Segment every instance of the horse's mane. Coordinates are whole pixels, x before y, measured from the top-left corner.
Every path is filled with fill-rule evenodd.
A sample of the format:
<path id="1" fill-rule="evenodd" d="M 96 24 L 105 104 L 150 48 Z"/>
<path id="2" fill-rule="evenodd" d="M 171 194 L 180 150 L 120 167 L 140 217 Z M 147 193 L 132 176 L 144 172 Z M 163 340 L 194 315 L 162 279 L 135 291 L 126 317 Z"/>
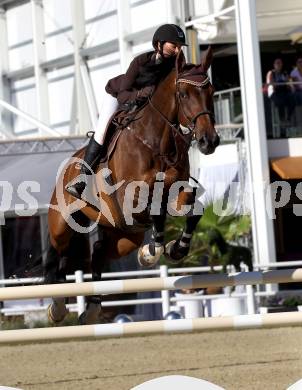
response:
<path id="1" fill-rule="evenodd" d="M 158 85 L 159 82 L 167 77 L 168 75 L 175 66 L 175 58 L 171 57 L 166 59 L 160 63 L 157 64 L 153 61 L 146 64 L 140 67 L 139 71 L 139 75 L 136 80 L 135 85 L 138 89 L 147 86 L 154 85 Z"/>

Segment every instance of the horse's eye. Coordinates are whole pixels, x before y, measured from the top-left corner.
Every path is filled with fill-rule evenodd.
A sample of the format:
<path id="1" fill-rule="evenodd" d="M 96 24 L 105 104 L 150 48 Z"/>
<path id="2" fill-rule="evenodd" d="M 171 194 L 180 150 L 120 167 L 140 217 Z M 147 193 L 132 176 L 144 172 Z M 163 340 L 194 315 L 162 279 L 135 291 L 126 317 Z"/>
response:
<path id="1" fill-rule="evenodd" d="M 184 92 L 180 92 L 180 97 L 185 99 L 186 98 L 189 96 Z"/>

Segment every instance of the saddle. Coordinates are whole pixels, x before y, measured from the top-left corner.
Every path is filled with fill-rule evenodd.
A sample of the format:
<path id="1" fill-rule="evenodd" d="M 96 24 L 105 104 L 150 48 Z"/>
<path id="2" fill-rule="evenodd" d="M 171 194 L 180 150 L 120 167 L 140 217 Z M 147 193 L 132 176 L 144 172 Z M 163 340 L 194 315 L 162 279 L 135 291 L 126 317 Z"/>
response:
<path id="1" fill-rule="evenodd" d="M 133 122 L 141 118 L 141 117 L 137 115 L 148 103 L 147 99 L 143 104 L 138 104 L 135 102 L 131 102 L 120 105 L 117 110 L 110 119 L 108 123 L 107 127 L 105 131 L 105 136 L 104 145 L 106 149 L 106 153 L 99 163 L 106 163 L 111 156 L 114 150 L 121 132 L 126 128 Z"/>

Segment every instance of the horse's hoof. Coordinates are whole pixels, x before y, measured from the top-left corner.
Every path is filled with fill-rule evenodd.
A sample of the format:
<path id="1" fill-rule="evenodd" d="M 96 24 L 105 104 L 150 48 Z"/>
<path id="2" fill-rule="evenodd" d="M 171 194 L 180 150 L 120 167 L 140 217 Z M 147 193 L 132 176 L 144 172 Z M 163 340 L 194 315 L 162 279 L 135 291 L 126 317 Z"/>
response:
<path id="1" fill-rule="evenodd" d="M 68 309 L 65 309 L 65 312 L 59 316 L 55 316 L 52 309 L 53 305 L 54 304 L 50 304 L 47 309 L 47 316 L 49 321 L 54 324 L 58 324 L 62 322 L 65 318 L 69 311 Z"/>
<path id="2" fill-rule="evenodd" d="M 188 253 L 188 249 L 186 249 L 186 251 L 187 253 L 181 253 L 183 252 L 175 249 L 176 240 L 172 240 L 174 241 L 171 241 L 165 245 L 165 256 L 169 263 L 170 263 L 173 265 L 177 265 L 182 263 L 184 259 L 184 258 L 187 254 Z"/>
<path id="3" fill-rule="evenodd" d="M 79 325 L 85 325 L 87 324 L 86 320 L 86 316 L 84 311 L 83 314 L 82 312 L 78 319 Z"/>
<path id="4" fill-rule="evenodd" d="M 164 246 L 155 246 L 155 254 L 154 256 L 150 254 L 149 248 L 149 244 L 148 244 L 141 247 L 139 248 L 138 253 L 138 262 L 140 266 L 150 268 L 152 267 L 159 261 L 160 257 L 164 252 Z"/>
<path id="5" fill-rule="evenodd" d="M 80 325 L 89 325 L 96 324 L 100 322 L 100 316 L 102 312 L 101 304 L 99 303 L 92 302 L 88 302 L 86 306 L 86 310 L 80 315 L 78 320 Z"/>
<path id="6" fill-rule="evenodd" d="M 93 314 L 85 312 L 84 312 L 80 315 L 78 319 L 79 325 L 91 325 L 98 324 L 100 321 L 100 310 L 97 314 Z"/>

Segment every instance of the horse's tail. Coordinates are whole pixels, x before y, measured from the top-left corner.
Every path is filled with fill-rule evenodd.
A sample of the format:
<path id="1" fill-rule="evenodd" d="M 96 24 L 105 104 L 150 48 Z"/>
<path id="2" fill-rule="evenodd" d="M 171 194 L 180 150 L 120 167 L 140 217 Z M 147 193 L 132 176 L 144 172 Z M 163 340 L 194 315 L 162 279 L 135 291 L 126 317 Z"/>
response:
<path id="1" fill-rule="evenodd" d="M 38 256 L 34 258 L 29 258 L 24 265 L 21 266 L 14 270 L 13 274 L 9 276 L 11 277 L 9 278 L 24 278 L 29 277 L 27 278 L 41 277 L 43 274 L 43 257 L 46 252 L 46 250 L 45 250 Z"/>

